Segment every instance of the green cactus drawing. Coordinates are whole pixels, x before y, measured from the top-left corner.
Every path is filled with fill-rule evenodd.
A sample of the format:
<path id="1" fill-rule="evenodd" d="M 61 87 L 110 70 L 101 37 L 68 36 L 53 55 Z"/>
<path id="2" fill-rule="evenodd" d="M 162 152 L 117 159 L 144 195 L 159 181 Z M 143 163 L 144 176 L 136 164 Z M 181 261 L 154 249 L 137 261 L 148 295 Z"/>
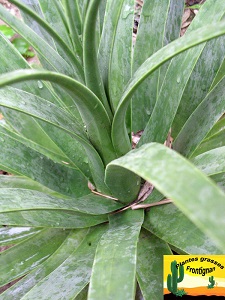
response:
<path id="1" fill-rule="evenodd" d="M 179 266 L 179 268 L 176 267 L 177 263 L 175 260 L 172 262 L 171 263 L 171 269 L 172 275 L 170 274 L 168 274 L 167 279 L 167 287 L 170 292 L 174 294 L 176 294 L 178 290 L 177 289 L 177 283 L 181 282 L 183 280 L 184 276 L 184 269 L 183 265 Z M 179 278 L 178 275 L 178 268 L 179 270 Z"/>
<path id="2" fill-rule="evenodd" d="M 208 284 L 208 288 L 210 289 L 214 288 L 215 284 L 214 276 L 210 276 L 209 279 L 210 284 Z"/>

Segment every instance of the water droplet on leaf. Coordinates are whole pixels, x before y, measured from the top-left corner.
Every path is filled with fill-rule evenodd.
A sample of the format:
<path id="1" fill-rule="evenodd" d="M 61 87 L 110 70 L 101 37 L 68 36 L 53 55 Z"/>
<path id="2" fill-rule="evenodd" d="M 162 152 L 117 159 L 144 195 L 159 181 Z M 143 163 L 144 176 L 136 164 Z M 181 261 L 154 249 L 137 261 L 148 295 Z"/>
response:
<path id="1" fill-rule="evenodd" d="M 43 86 L 42 82 L 38 80 L 37 84 L 38 82 L 38 88 L 41 89 L 43 88 Z"/>
<path id="2" fill-rule="evenodd" d="M 177 78 L 177 83 L 179 84 L 181 81 L 180 77 Z"/>

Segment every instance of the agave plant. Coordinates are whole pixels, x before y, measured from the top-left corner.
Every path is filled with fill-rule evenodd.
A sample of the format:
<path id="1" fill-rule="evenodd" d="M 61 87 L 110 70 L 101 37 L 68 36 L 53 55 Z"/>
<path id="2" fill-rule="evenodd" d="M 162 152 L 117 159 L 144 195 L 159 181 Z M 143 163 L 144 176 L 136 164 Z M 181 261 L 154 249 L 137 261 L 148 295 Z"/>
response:
<path id="1" fill-rule="evenodd" d="M 60 0 L 12 0 L 20 10 L 24 20 L 19 20 L 0 6 L 0 18 L 23 37 L 36 51 L 41 64 L 33 68 L 4 36 L 0 36 L 1 61 L 0 66 L 0 104 L 3 117 L 0 128 L 0 168 L 13 174 L 13 176 L 0 176 L 0 244 L 12 246 L 0 254 L 0 282 L 2 286 L 17 279 L 21 279 L 2 294 L 0 299 L 87 299 L 92 300 L 161 299 L 163 283 L 163 254 L 222 254 L 225 249 L 225 194 L 225 142 L 224 135 L 225 121 L 223 117 L 225 105 L 225 21 L 225 0 L 207 0 L 183 37 L 179 38 L 184 1 L 170 0 L 144 0 L 135 43 L 133 39 L 134 1 L 130 0 Z"/>

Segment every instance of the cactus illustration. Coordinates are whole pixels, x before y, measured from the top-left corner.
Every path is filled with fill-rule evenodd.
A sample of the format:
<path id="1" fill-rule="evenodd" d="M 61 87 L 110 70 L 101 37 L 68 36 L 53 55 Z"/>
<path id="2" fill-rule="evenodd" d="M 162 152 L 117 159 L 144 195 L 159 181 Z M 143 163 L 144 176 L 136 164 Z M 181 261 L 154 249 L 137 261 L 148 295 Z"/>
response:
<path id="1" fill-rule="evenodd" d="M 178 290 L 177 289 L 177 283 L 181 282 L 183 280 L 184 276 L 184 269 L 183 265 L 179 266 L 179 268 L 176 267 L 177 263 L 175 260 L 172 262 L 171 263 L 171 269 L 172 275 L 170 274 L 168 274 L 167 279 L 167 287 L 170 292 L 174 294 L 176 294 Z M 178 268 L 179 270 L 179 278 L 178 275 Z"/>
<path id="2" fill-rule="evenodd" d="M 210 284 L 208 284 L 208 287 L 209 289 L 214 288 L 215 284 L 215 280 L 214 279 L 213 280 L 214 276 L 210 276 L 209 279 Z"/>

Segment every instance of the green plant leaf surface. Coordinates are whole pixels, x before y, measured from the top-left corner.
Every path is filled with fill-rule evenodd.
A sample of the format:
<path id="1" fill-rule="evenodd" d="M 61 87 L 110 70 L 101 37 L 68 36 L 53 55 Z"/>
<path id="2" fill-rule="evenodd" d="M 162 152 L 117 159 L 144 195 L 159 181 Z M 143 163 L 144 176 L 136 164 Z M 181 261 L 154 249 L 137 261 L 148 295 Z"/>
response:
<path id="1" fill-rule="evenodd" d="M 24 23 L 22 22 L 1 6 L 0 7 L 0 17 L 4 22 L 9 23 L 12 28 L 17 32 L 39 53 L 42 63 L 46 67 L 51 69 L 49 70 L 56 70 L 61 73 L 69 75 L 73 77 L 78 78 L 82 81 L 82 78 L 80 74 L 80 70 L 76 70 L 67 62 L 51 47 L 38 35 L 30 28 Z"/>
<path id="2" fill-rule="evenodd" d="M 223 173 L 216 174 L 211 176 L 211 179 L 216 182 L 219 187 L 225 192 L 225 172 Z"/>
<path id="3" fill-rule="evenodd" d="M 153 2 L 145 1 L 143 5 L 140 18 L 140 22 L 138 26 L 137 37 L 134 47 L 133 66 L 133 73 L 137 70 L 140 65 L 144 63 L 147 58 L 158 50 L 164 45 L 179 37 L 180 27 L 180 20 L 183 10 L 184 5 L 181 0 L 180 2 L 170 0 L 164 1 L 158 6 L 158 1 L 154 0 Z M 142 83 L 132 98 L 132 131 L 136 132 L 145 128 L 154 107 L 155 101 L 156 101 L 159 87 L 159 75 L 162 76 L 166 69 L 162 71 L 162 67 L 159 74 L 159 71 L 154 72 L 151 76 Z"/>
<path id="4" fill-rule="evenodd" d="M 124 89 L 126 85 L 131 77 L 132 48 L 133 47 L 132 42 L 133 20 L 134 10 L 134 0 L 124 0 L 121 8 L 120 17 L 118 20 L 116 30 L 114 34 L 114 40 L 111 51 L 110 56 L 109 67 L 108 80 L 109 94 L 111 106 L 114 112 L 115 111 Z"/>
<path id="5" fill-rule="evenodd" d="M 173 146 L 175 150 L 181 153 L 185 156 L 190 157 L 198 146 L 206 136 L 223 114 L 224 112 L 225 99 L 224 94 L 224 88 L 225 76 L 210 92 L 206 97 L 196 109 L 189 118 L 185 124 L 177 137 L 174 142 Z"/>
<path id="6" fill-rule="evenodd" d="M 80 11 L 79 6 L 77 1 L 69 0 L 64 0 L 62 1 L 65 8 L 65 11 L 67 19 L 69 30 L 71 37 L 71 38 L 75 52 L 81 59 L 83 55 L 83 49 L 79 35 L 81 34 L 81 29 L 82 25 Z"/>
<path id="7" fill-rule="evenodd" d="M 120 16 L 121 10 L 121 8 L 124 2 L 124 0 L 118 2 L 112 1 L 114 0 L 110 0 L 106 2 L 105 15 L 104 19 L 102 32 L 98 55 L 98 62 L 105 89 L 107 94 L 108 94 L 108 85 L 109 65 L 112 52 L 112 49 L 115 37 L 117 25 Z"/>
<path id="8" fill-rule="evenodd" d="M 131 144 L 127 134 L 124 120 L 125 120 L 126 111 L 129 105 L 132 96 L 135 91 L 144 80 L 146 78 L 161 65 L 178 54 L 188 49 L 206 41 L 219 36 L 225 34 L 225 22 L 219 22 L 209 26 L 205 26 L 169 44 L 155 53 L 143 63 L 135 73 L 129 83 L 120 101 L 120 103 L 114 117 L 112 128 L 112 138 L 115 149 L 118 155 L 123 155 L 131 149 Z M 155 116 L 150 118 L 152 126 L 147 126 L 139 142 L 139 146 L 150 141 L 164 142 L 168 133 L 170 126 L 165 126 L 165 118 L 162 117 L 162 107 L 158 105 L 160 113 L 159 114 L 155 112 Z M 175 112 L 174 107 L 171 102 L 168 102 L 171 106 L 172 111 Z M 170 124 L 172 120 L 170 113 L 167 112 L 170 117 L 168 119 Z M 162 126 L 158 123 L 162 121 L 164 122 Z M 163 106 L 163 110 L 165 110 L 165 106 Z"/>
<path id="9" fill-rule="evenodd" d="M 102 226 L 98 226 L 90 230 L 82 242 L 76 250 L 59 266 L 51 273 L 42 280 L 26 295 L 22 298 L 23 300 L 32 299 L 38 299 L 49 300 L 53 298 L 56 300 L 67 299 L 74 299 L 83 289 L 86 286 L 90 279 L 93 261 L 96 249 L 97 244 L 102 235 L 107 230 L 108 226 L 103 224 Z"/>
<path id="10" fill-rule="evenodd" d="M 12 88 L 6 87 L 8 88 L 0 89 L 0 96 L 1 98 L 0 105 L 23 112 L 30 115 L 35 117 L 46 121 L 57 126 L 65 129 L 66 131 L 73 132 L 82 137 L 85 138 L 84 129 L 64 110 L 58 107 L 54 104 L 41 98 L 23 91 Z"/>
<path id="11" fill-rule="evenodd" d="M 33 235 L 39 232 L 40 232 L 41 229 L 37 228 L 25 227 L 1 227 L 0 230 L 0 244 L 1 246 L 6 245 L 15 245 L 19 243 Z"/>
<path id="12" fill-rule="evenodd" d="M 78 106 L 81 114 L 84 120 L 90 139 L 99 151 L 103 158 L 106 162 L 110 161 L 115 158 L 115 155 L 111 140 L 110 133 L 110 123 L 108 117 L 104 108 L 98 98 L 88 89 L 85 86 L 69 77 L 56 73 L 46 71 L 28 70 L 21 71 L 17 71 L 13 73 L 0 76 L 0 86 L 23 81 L 28 80 L 48 80 L 57 83 L 70 93 L 74 98 L 74 100 Z"/>
<path id="13" fill-rule="evenodd" d="M 222 119 L 222 120 L 216 123 L 215 125 L 202 142 L 196 149 L 193 153 L 192 157 L 193 156 L 196 156 L 203 153 L 213 149 L 225 146 L 224 133 L 225 135 L 225 125 L 224 127 L 225 122 L 224 121 L 225 119 Z M 219 123 L 219 125 L 217 128 L 217 124 Z M 215 129 L 215 133 L 214 131 Z"/>
<path id="14" fill-rule="evenodd" d="M 49 229 L 45 229 L 31 237 L 25 241 L 1 253 L 0 260 L 1 261 L 0 266 L 1 277 L 0 282 L 1 286 L 18 278 L 24 275 L 28 272 L 33 269 L 49 257 L 61 244 L 65 239 L 69 232 L 64 230 Z"/>
<path id="15" fill-rule="evenodd" d="M 196 255 L 195 254 L 203 255 L 216 254 L 223 254 L 223 251 L 217 247 L 212 238 L 211 239 L 196 227 L 179 209 L 172 204 L 163 205 L 151 208 L 150 210 L 146 215 L 143 227 L 154 234 L 159 238 L 176 248 L 179 253 Z"/>
<path id="16" fill-rule="evenodd" d="M 207 175 L 214 175 L 220 173 L 224 173 L 225 171 L 225 148 L 224 146 L 222 147 L 213 149 L 209 151 L 203 153 L 191 159 L 191 162 Z"/>
<path id="17" fill-rule="evenodd" d="M 34 286 L 44 278 L 50 274 L 66 260 L 75 250 L 80 244 L 84 238 L 87 232 L 87 229 L 81 229 L 79 230 L 74 230 L 70 232 L 61 245 L 56 249 L 54 253 L 41 264 L 36 268 L 30 272 L 16 284 L 2 294 L 1 297 L 4 300 L 10 299 L 19 300 L 23 299 L 22 297 L 26 295 Z"/>
<path id="18" fill-rule="evenodd" d="M 0 25 L 0 32 L 5 35 L 5 36 L 7 39 L 11 39 L 14 35 L 15 33 L 12 28 L 11 28 L 8 26 L 4 24 L 2 25 Z"/>
<path id="19" fill-rule="evenodd" d="M 169 81 L 172 75 L 170 87 L 176 92 L 177 97 L 181 98 L 177 113 L 174 119 L 172 129 L 174 138 L 175 138 L 190 115 L 194 110 L 198 106 L 208 93 L 220 67 L 224 59 L 224 44 L 225 38 L 223 36 L 211 41 L 207 42 L 202 49 L 200 46 L 195 49 L 190 49 L 187 54 L 185 53 L 174 59 L 171 64 L 165 83 L 164 89 L 168 90 Z M 201 27 L 208 24 L 208 22 L 213 23 L 218 21 L 224 19 L 225 7 L 223 1 L 218 1 L 214 7 L 215 1 L 210 0 L 205 2 L 198 14 L 191 23 L 186 32 L 185 35 L 196 29 L 201 25 Z M 178 72 L 175 71 L 177 65 L 181 66 Z M 187 71 L 184 75 L 181 69 L 186 69 Z M 167 95 L 165 90 L 163 95 Z M 176 82 L 180 79 L 179 83 Z"/>
<path id="20" fill-rule="evenodd" d="M 111 167 L 126 168 L 140 176 L 152 184 L 163 194 L 174 201 L 178 208 L 198 227 L 222 248 L 223 250 L 225 246 L 224 239 L 221 237 L 225 235 L 224 227 L 225 225 L 223 212 L 225 205 L 225 194 L 216 185 L 193 165 L 184 158 L 174 151 L 160 144 L 154 143 L 144 145 L 138 149 L 130 152 L 126 155 L 110 163 L 107 167 L 109 171 Z M 216 206 L 214 202 L 216 198 Z"/>
<path id="21" fill-rule="evenodd" d="M 15 176 L 17 175 L 10 176 L 0 175 L 0 188 L 7 188 L 11 189 L 12 188 L 17 189 L 15 188 L 22 189 L 26 189 L 33 190 L 37 191 L 42 192 L 49 195 L 63 197 L 67 198 L 67 196 L 60 194 L 52 190 L 47 188 L 36 181 L 32 180 L 29 178 L 21 176 Z"/>
<path id="22" fill-rule="evenodd" d="M 140 236 L 139 235 L 137 258 L 137 277 L 140 288 L 145 300 L 149 299 L 156 300 L 160 299 L 159 295 L 162 293 L 163 287 L 163 255 L 171 255 L 172 253 L 168 245 L 163 241 L 147 231 L 148 230 L 142 230 Z"/>
<path id="23" fill-rule="evenodd" d="M 116 167 L 111 166 L 110 169 L 106 169 L 105 177 L 105 181 L 107 185 L 110 189 L 115 197 L 119 199 L 119 201 L 124 202 L 122 203 L 128 204 L 133 201 L 137 198 L 140 187 L 141 181 L 140 177 L 133 173 L 125 169 L 119 169 Z"/>
<path id="24" fill-rule="evenodd" d="M 110 224 L 109 229 L 101 238 L 97 247 L 89 289 L 88 300 L 99 300 L 108 299 L 106 300 L 115 299 L 119 300 L 126 299 L 134 299 L 135 295 L 136 282 L 135 279 L 136 266 L 137 246 L 137 242 L 143 219 L 143 211 L 127 211 L 121 214 L 111 215 L 109 219 Z"/>
<path id="25" fill-rule="evenodd" d="M 23 144 L 17 140 L 15 140 L 8 136 L 4 135 L 0 132 L 0 141 L 1 145 L 0 160 L 1 161 L 0 165 L 3 170 L 7 170 L 11 173 L 25 176 L 32 179 L 57 192 L 62 194 L 69 195 L 76 194 L 76 196 L 81 196 L 89 193 L 90 192 L 87 186 L 87 179 L 77 169 L 73 169 L 66 167 L 68 166 L 56 163 L 44 155 Z M 16 148 L 16 156 L 14 151 Z"/>
<path id="26" fill-rule="evenodd" d="M 117 209 L 121 208 L 122 205 L 115 201 L 92 194 L 76 199 L 63 199 L 58 197 L 54 197 L 40 192 L 26 189 L 6 188 L 0 188 L 0 212 L 20 211 L 27 210 L 40 209 L 55 210 L 78 211 L 78 212 L 96 215 L 105 214 L 113 211 Z"/>
<path id="27" fill-rule="evenodd" d="M 16 211 L 10 212 L 0 213 L 0 225 L 8 224 L 9 226 L 42 227 L 47 228 L 49 227 L 54 228 L 69 229 L 86 228 L 107 222 L 107 215 L 91 215 L 78 212 L 73 212 L 65 210 L 55 210 L 41 209 L 35 210 L 36 209 L 32 210 Z"/>
<path id="28" fill-rule="evenodd" d="M 100 99 L 104 106 L 110 119 L 112 118 L 112 114 L 106 96 L 103 84 L 98 65 L 97 56 L 97 48 L 95 28 L 98 14 L 98 10 L 101 0 L 92 0 L 89 5 L 87 11 L 84 24 L 83 41 L 84 67 L 85 79 L 87 87 Z"/>

